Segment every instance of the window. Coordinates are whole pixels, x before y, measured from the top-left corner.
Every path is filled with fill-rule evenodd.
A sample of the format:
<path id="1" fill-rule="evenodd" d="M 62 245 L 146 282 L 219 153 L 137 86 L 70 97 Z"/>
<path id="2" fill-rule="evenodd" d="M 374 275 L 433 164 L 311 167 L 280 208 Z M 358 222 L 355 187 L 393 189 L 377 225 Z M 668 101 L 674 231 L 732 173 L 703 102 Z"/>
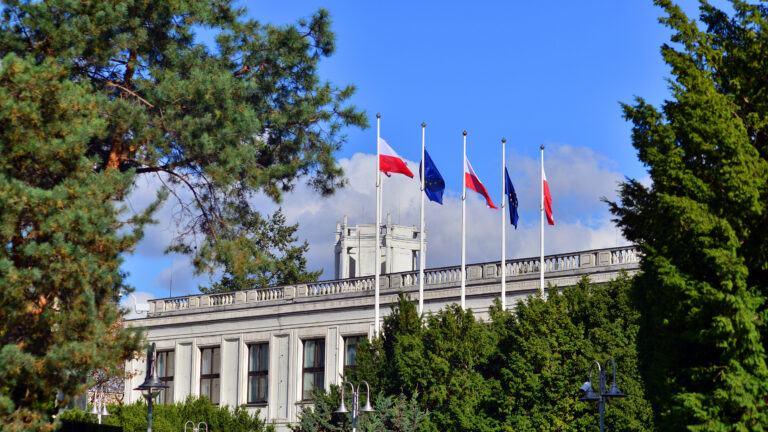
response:
<path id="1" fill-rule="evenodd" d="M 308 340 L 304 341 L 303 381 L 303 399 L 306 400 L 310 398 L 313 388 L 317 387 L 324 388 L 325 345 L 325 339 L 316 339 L 314 340 Z"/>
<path id="2" fill-rule="evenodd" d="M 214 404 L 219 404 L 220 384 L 220 347 L 212 347 L 210 348 L 201 348 L 201 364 L 200 387 L 200 395 L 208 398 Z"/>
<path id="3" fill-rule="evenodd" d="M 351 336 L 345 337 L 344 342 L 344 347 L 345 351 L 344 356 L 344 374 L 346 375 L 348 370 L 353 370 L 357 368 L 357 357 L 358 347 L 360 343 L 365 339 L 365 335 L 358 335 L 356 336 Z"/>
<path id="4" fill-rule="evenodd" d="M 268 343 L 262 343 L 249 346 L 249 359 L 248 382 L 248 397 L 247 402 L 251 404 L 267 403 L 268 387 L 268 357 L 269 347 Z"/>
<path id="5" fill-rule="evenodd" d="M 158 401 L 160 404 L 173 403 L 173 388 L 174 366 L 174 351 L 162 351 L 157 353 L 157 361 L 156 368 L 159 379 L 164 384 L 168 385 L 168 388 L 161 390 L 158 397 Z"/>

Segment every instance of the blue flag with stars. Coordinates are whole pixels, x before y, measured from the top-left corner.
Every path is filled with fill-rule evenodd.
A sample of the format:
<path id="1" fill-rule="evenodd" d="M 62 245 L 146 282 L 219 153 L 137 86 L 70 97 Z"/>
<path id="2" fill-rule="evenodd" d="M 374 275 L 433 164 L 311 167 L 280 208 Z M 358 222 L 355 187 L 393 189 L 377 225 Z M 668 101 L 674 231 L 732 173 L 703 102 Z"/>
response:
<path id="1" fill-rule="evenodd" d="M 518 216 L 518 200 L 515 191 L 507 170 L 505 166 L 506 191 L 508 202 L 510 214 L 510 221 L 515 227 L 517 230 Z"/>
<path id="2" fill-rule="evenodd" d="M 445 183 L 440 173 L 426 150 L 424 152 L 424 161 L 423 165 L 425 169 L 424 172 L 424 189 L 429 200 L 436 202 L 442 205 L 443 204 L 442 199 L 445 187 Z M 420 171 L 422 166 L 420 165 Z"/>

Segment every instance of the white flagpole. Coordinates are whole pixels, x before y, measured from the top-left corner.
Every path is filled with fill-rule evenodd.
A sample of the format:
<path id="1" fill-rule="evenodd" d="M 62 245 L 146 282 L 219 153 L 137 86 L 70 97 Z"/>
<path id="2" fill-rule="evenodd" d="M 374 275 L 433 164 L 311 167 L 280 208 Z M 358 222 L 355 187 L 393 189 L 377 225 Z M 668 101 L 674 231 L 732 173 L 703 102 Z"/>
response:
<path id="1" fill-rule="evenodd" d="M 544 180 L 544 168 L 543 164 L 544 154 L 544 145 L 540 145 L 541 153 L 541 177 L 540 186 L 541 190 L 540 197 L 540 214 L 540 228 L 541 226 L 540 235 L 540 295 L 544 297 L 544 236 L 544 188 L 543 184 Z"/>
<path id="2" fill-rule="evenodd" d="M 465 179 L 466 175 L 466 138 L 467 132 L 463 130 L 463 139 L 462 184 L 462 229 L 461 274 L 461 307 L 463 311 L 465 308 L 465 292 L 466 274 L 465 263 L 466 241 L 465 237 L 466 215 L 465 207 L 466 195 L 466 183 Z"/>
<path id="3" fill-rule="evenodd" d="M 501 173 L 502 179 L 502 189 L 501 212 L 501 225 L 502 229 L 501 242 L 501 298 L 502 310 L 506 310 L 506 258 L 505 254 L 506 250 L 505 217 L 505 210 L 507 199 L 505 172 L 505 146 L 506 140 L 502 137 L 502 169 Z"/>
<path id="4" fill-rule="evenodd" d="M 375 257 L 374 261 L 375 269 L 375 299 L 374 322 L 374 328 L 375 336 L 379 337 L 380 328 L 379 321 L 380 310 L 379 309 L 380 283 L 379 279 L 380 267 L 380 219 L 381 215 L 380 190 L 381 183 L 380 168 L 379 144 L 380 138 L 380 121 L 381 115 L 377 113 L 377 143 L 376 172 L 376 215 L 375 238 Z"/>
<path id="5" fill-rule="evenodd" d="M 421 124 L 422 128 L 422 141 L 421 174 L 421 215 L 420 248 L 419 297 L 418 312 L 420 316 L 423 312 L 424 304 L 424 277 L 425 255 L 425 246 L 424 242 L 425 230 L 425 224 L 424 207 L 425 201 L 424 197 L 425 193 L 425 128 L 426 124 L 424 122 Z"/>

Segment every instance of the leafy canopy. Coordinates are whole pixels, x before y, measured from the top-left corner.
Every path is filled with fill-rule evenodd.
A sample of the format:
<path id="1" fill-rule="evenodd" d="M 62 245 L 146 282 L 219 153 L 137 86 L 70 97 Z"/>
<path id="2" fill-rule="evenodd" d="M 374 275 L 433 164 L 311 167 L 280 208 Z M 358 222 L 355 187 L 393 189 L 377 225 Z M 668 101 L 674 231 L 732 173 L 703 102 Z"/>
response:
<path id="1" fill-rule="evenodd" d="M 371 413 L 359 413 L 357 430 L 363 432 L 415 432 L 424 431 L 430 414 L 422 410 L 417 401 L 418 395 L 414 394 L 409 397 L 403 394 L 392 396 L 385 396 L 380 392 L 371 394 L 371 404 L 375 411 Z M 289 427 L 295 432 L 340 432 L 352 430 L 352 413 L 342 414 L 333 412 L 340 406 L 341 392 L 339 386 L 332 386 L 328 392 L 322 389 L 315 389 L 310 400 L 311 405 L 303 406 L 299 415 L 299 422 Z M 347 391 L 345 395 L 346 405 L 350 410 L 351 397 Z M 359 403 L 360 407 L 364 406 L 366 394 L 361 392 Z M 365 391 L 361 384 L 360 389 Z"/>
<path id="2" fill-rule="evenodd" d="M 430 431 L 579 431 L 597 428 L 597 405 L 578 402 L 578 389 L 586 378 L 592 361 L 613 357 L 617 362 L 620 388 L 631 397 L 610 403 L 606 421 L 610 430 L 635 431 L 652 430 L 651 412 L 640 380 L 635 346 L 639 316 L 629 300 L 631 281 L 624 277 L 605 285 L 592 285 L 585 278 L 577 286 L 558 291 L 552 288 L 546 300 L 532 297 L 518 304 L 514 312 L 501 310 L 498 302 L 490 309 L 490 322 L 477 319 L 472 312 L 453 305 L 425 317 L 419 317 L 414 304 L 403 295 L 385 320 L 381 338 L 360 344 L 357 356 L 358 366 L 350 378 L 355 383 L 359 378 L 369 381 L 373 389 L 387 395 L 416 394 L 421 408 L 431 414 L 424 428 Z"/>
<path id="3" fill-rule="evenodd" d="M 765 430 L 768 423 L 768 369 L 766 362 L 768 302 L 768 159 L 768 83 L 765 70 L 768 63 L 768 7 L 732 0 L 732 16 L 702 0 L 699 21 L 690 19 L 669 0 L 655 2 L 667 13 L 660 21 L 673 30 L 672 44 L 662 46 L 663 59 L 671 66 L 671 99 L 656 108 L 639 98 L 633 105 L 624 105 L 625 116 L 633 125 L 632 141 L 641 161 L 647 166 L 653 184 L 647 187 L 635 180 L 629 180 L 620 188 L 621 201 L 610 206 L 627 239 L 641 244 L 644 257 L 636 291 L 637 304 L 641 312 L 640 357 L 660 429 L 669 430 L 717 431 L 732 430 Z"/>
<path id="4" fill-rule="evenodd" d="M 118 305 L 124 286 L 120 255 L 130 249 L 141 236 L 140 227 L 148 221 L 146 213 L 120 222 L 121 211 L 112 201 L 115 193 L 129 189 L 132 177 L 114 170 L 103 173 L 94 172 L 94 159 L 86 156 L 88 142 L 104 133 L 105 121 L 99 116 L 104 97 L 90 93 L 86 85 L 69 81 L 67 70 L 52 60 L 37 60 L 9 54 L 2 58 L 0 69 L 0 246 L 0 430 L 48 430 L 54 402 L 58 392 L 66 398 L 83 393 L 90 372 L 95 369 L 113 369 L 140 347 L 138 333 L 115 326 L 122 314 Z M 134 229 L 120 231 L 128 222 Z"/>
<path id="5" fill-rule="evenodd" d="M 343 184 L 342 171 L 333 157 L 344 141 L 344 126 L 367 126 L 365 115 L 346 103 L 354 90 L 353 86 L 337 87 L 318 78 L 317 63 L 336 49 L 328 12 L 322 9 L 297 25 L 277 27 L 245 18 L 245 11 L 228 0 L 185 0 L 51 1 L 5 0 L 0 20 L 0 58 L 10 53 L 59 64 L 73 82 L 82 83 L 85 90 L 100 97 L 98 120 L 105 132 L 88 138 L 84 154 L 94 158 L 94 169 L 105 174 L 112 171 L 154 176 L 180 200 L 181 211 L 177 214 L 178 234 L 168 249 L 192 255 L 199 272 L 232 271 L 238 279 L 270 263 L 275 258 L 258 250 L 251 230 L 262 220 L 248 199 L 259 192 L 278 200 L 302 178 L 319 193 L 327 195 Z M 208 46 L 197 42 L 194 31 L 203 28 L 215 36 Z M 131 190 L 114 190 L 113 198 L 119 200 Z"/>

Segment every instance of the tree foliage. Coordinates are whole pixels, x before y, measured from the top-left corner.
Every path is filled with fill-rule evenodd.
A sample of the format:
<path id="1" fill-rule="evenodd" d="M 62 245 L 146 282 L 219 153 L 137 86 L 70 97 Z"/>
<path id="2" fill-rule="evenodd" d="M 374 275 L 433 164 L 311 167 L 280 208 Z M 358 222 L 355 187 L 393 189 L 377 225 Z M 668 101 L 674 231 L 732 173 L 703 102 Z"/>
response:
<path id="1" fill-rule="evenodd" d="M 385 396 L 380 391 L 377 395 L 373 393 L 371 405 L 376 409 L 374 413 L 360 413 L 358 419 L 357 430 L 364 432 L 414 432 L 423 431 L 429 417 L 429 413 L 422 411 L 417 401 L 418 395 L 412 395 L 410 398 L 402 394 L 391 396 Z M 332 386 L 329 392 L 319 389 L 315 390 L 310 400 L 311 405 L 302 407 L 299 417 L 299 423 L 290 427 L 295 432 L 339 432 L 352 430 L 352 419 L 351 412 L 347 414 L 333 413 L 340 405 L 341 392 L 338 386 Z M 351 410 L 349 395 L 347 392 L 346 399 L 347 408 Z M 360 398 L 361 408 L 366 402 L 364 393 Z"/>
<path id="2" fill-rule="evenodd" d="M 306 267 L 306 259 L 304 255 L 308 250 L 309 246 L 306 241 L 299 245 L 294 244 L 299 240 L 295 234 L 298 228 L 298 224 L 286 225 L 286 220 L 280 208 L 269 219 L 263 218 L 258 214 L 253 215 L 243 214 L 242 225 L 243 231 L 247 231 L 249 242 L 242 244 L 242 248 L 251 250 L 248 254 L 254 256 L 259 254 L 266 255 L 268 259 L 257 262 L 255 269 L 250 270 L 225 267 L 225 272 L 221 280 L 209 287 L 200 287 L 200 291 L 204 293 L 224 292 L 269 287 L 297 283 L 316 281 L 323 271 L 308 271 Z"/>
<path id="3" fill-rule="evenodd" d="M 667 14 L 660 21 L 673 30 L 672 44 L 661 47 L 664 60 L 671 66 L 670 88 L 673 97 L 657 108 L 640 99 L 624 108 L 625 117 L 633 124 L 632 140 L 641 161 L 647 166 L 653 184 L 647 187 L 635 180 L 629 180 L 620 188 L 621 201 L 610 206 L 627 239 L 639 243 L 644 254 L 642 273 L 637 285 L 637 303 L 642 315 L 640 349 L 644 372 L 660 429 L 705 431 L 742 430 L 765 430 L 768 423 L 768 369 L 766 365 L 768 276 L 768 160 L 768 83 L 765 70 L 768 63 L 768 7 L 732 0 L 732 16 L 702 1 L 700 20 L 690 20 L 679 7 L 666 0 L 657 2 Z"/>
<path id="4" fill-rule="evenodd" d="M 248 204 L 253 194 L 262 193 L 277 200 L 302 177 L 321 194 L 330 193 L 341 184 L 342 173 L 333 156 L 343 142 L 343 126 L 365 126 L 365 117 L 346 102 L 353 92 L 353 87 L 338 88 L 317 78 L 317 63 L 335 49 L 328 13 L 322 10 L 295 26 L 275 27 L 250 20 L 227 0 L 123 0 L 104 2 L 56 0 L 48 1 L 4 0 L 0 16 L 0 281 L 0 417 L 8 430 L 46 428 L 57 391 L 68 397 L 85 391 L 89 370 L 108 370 L 138 348 L 138 337 L 131 331 L 109 331 L 119 318 L 118 301 L 125 289 L 120 256 L 133 250 L 143 228 L 168 192 L 178 197 L 182 208 L 177 221 L 180 233 L 168 249 L 191 254 L 198 271 L 226 270 L 236 282 L 257 274 L 256 284 L 306 278 L 315 275 L 305 271 L 304 246 L 293 246 L 295 226 L 286 226 L 281 214 L 265 218 Z M 153 175 L 166 186 L 154 204 L 134 215 L 124 214 L 117 204 L 131 192 L 137 175 Z M 195 39 L 196 29 L 209 29 L 216 39 L 206 46 Z M 265 234 L 290 236 L 259 248 Z"/>
<path id="5" fill-rule="evenodd" d="M 502 311 L 498 302 L 491 309 L 489 323 L 477 319 L 472 312 L 452 304 L 435 314 L 419 318 L 414 305 L 403 294 L 385 321 L 381 338 L 361 344 L 358 354 L 358 367 L 351 379 L 367 379 L 372 386 L 388 395 L 417 394 L 420 406 L 431 413 L 424 430 L 437 431 L 577 431 L 597 429 L 597 406 L 578 402 L 578 389 L 586 379 L 591 361 L 613 357 L 617 362 L 620 388 L 631 397 L 609 404 L 606 423 L 611 430 L 634 431 L 652 430 L 651 412 L 639 376 L 635 346 L 638 324 L 638 314 L 629 301 L 630 280 L 625 277 L 605 285 L 592 285 L 586 280 L 561 292 L 552 288 L 546 300 L 533 297 L 517 305 L 514 312 Z"/>
<path id="6" fill-rule="evenodd" d="M 89 93 L 87 87 L 69 80 L 67 70 L 51 59 L 38 60 L 9 54 L 3 58 L 0 73 L 0 404 L 0 430 L 50 430 L 50 414 L 58 392 L 67 398 L 85 391 L 90 370 L 113 368 L 140 346 L 136 331 L 114 328 L 121 316 L 118 302 L 124 287 L 120 254 L 130 250 L 141 235 L 140 227 L 147 221 L 146 213 L 127 220 L 118 220 L 121 211 L 112 202 L 116 192 L 130 188 L 131 177 L 115 170 L 99 174 L 93 172 L 94 159 L 87 157 L 87 143 L 103 133 L 105 124 L 98 113 L 104 98 Z M 133 226 L 133 231 L 119 231 L 127 222 Z"/>
<path id="7" fill-rule="evenodd" d="M 190 395 L 183 403 L 169 404 L 153 404 L 153 430 L 162 431 L 184 431 L 184 426 L 187 421 L 191 421 L 196 425 L 204 421 L 208 426 L 210 431 L 245 432 L 274 432 L 274 427 L 265 423 L 257 414 L 250 414 L 245 407 L 214 406 L 207 398 L 196 398 Z M 147 406 L 145 402 L 139 401 L 129 405 L 111 405 L 107 407 L 110 415 L 102 418 L 103 424 L 123 427 L 123 432 L 143 432 L 147 430 Z M 87 422 L 95 422 L 96 418 L 86 413 L 76 409 L 59 414 L 59 419 Z"/>
<path id="8" fill-rule="evenodd" d="M 344 182 L 334 155 L 344 141 L 344 126 L 367 126 L 365 116 L 347 103 L 354 90 L 352 86 L 340 88 L 317 78 L 317 63 L 336 49 L 328 11 L 321 10 L 297 25 L 277 27 L 246 18 L 244 9 L 236 7 L 231 0 L 123 0 L 106 2 L 57 0 L 45 1 L 5 0 L 0 21 L 0 57 L 10 53 L 59 64 L 72 80 L 100 98 L 98 119 L 105 132 L 88 137 L 85 154 L 94 158 L 94 169 L 107 177 L 114 171 L 155 176 L 181 201 L 177 221 L 179 233 L 169 250 L 192 255 L 198 272 L 237 271 L 237 277 L 256 272 L 274 257 L 255 248 L 252 231 L 262 221 L 248 199 L 258 192 L 278 200 L 302 178 L 319 193 L 330 194 Z M 201 28 L 213 36 L 207 45 L 200 42 L 194 33 Z M 122 199 L 129 190 L 114 190 L 113 199 Z"/>

